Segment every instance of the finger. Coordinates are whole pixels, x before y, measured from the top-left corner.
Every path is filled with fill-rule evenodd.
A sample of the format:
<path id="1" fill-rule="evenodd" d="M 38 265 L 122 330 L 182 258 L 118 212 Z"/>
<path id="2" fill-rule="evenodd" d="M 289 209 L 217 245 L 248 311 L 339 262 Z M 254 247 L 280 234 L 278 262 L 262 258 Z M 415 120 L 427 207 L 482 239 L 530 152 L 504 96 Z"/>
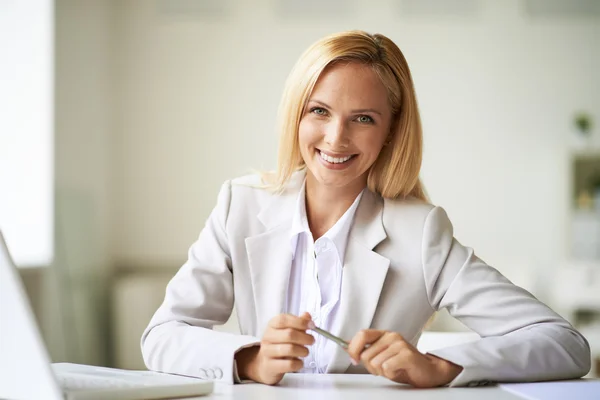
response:
<path id="1" fill-rule="evenodd" d="M 308 321 L 312 321 L 312 317 L 311 316 L 308 312 L 303 312 L 299 317 L 302 319 L 304 319 Z"/>
<path id="2" fill-rule="evenodd" d="M 349 344 L 347 351 L 351 358 L 356 361 L 360 359 L 360 355 L 366 346 L 367 344 L 371 344 L 377 341 L 386 331 L 372 330 L 361 330 L 353 337 Z"/>
<path id="3" fill-rule="evenodd" d="M 377 371 L 374 369 L 369 365 L 364 365 L 365 369 L 369 372 L 368 373 L 375 376 L 379 376 Z"/>
<path id="4" fill-rule="evenodd" d="M 396 354 L 382 362 L 380 368 L 382 372 L 382 375 L 389 379 L 399 383 L 413 384 L 412 380 L 411 380 L 407 370 L 411 366 L 412 362 L 409 357 L 404 354 L 400 353 L 401 354 Z"/>
<path id="5" fill-rule="evenodd" d="M 303 331 L 296 330 L 291 328 L 286 328 L 284 329 L 268 329 L 265 333 L 263 337 L 263 341 L 267 343 L 276 344 L 293 344 L 305 346 L 314 344 L 315 338 L 311 335 Z"/>
<path id="6" fill-rule="evenodd" d="M 309 322 L 312 320 L 289 314 L 280 314 L 270 320 L 269 325 L 271 328 L 278 329 L 284 329 L 289 328 L 298 330 L 305 331 L 309 329 Z"/>
<path id="7" fill-rule="evenodd" d="M 367 361 L 363 361 L 364 364 L 369 366 L 373 370 L 376 372 L 376 375 L 388 377 L 386 378 L 391 379 L 394 377 L 388 375 L 396 371 L 399 367 L 392 359 L 398 361 L 402 358 L 395 359 L 399 354 L 397 349 L 393 346 L 388 346 L 387 348 L 372 357 Z M 384 369 L 384 363 L 386 367 Z"/>
<path id="8" fill-rule="evenodd" d="M 375 375 L 381 375 L 380 371 L 376 368 L 374 366 L 371 362 L 372 359 L 382 353 L 387 351 L 390 345 L 386 343 L 380 343 L 380 341 L 377 341 L 368 348 L 363 351 L 359 356 L 360 361 L 367 367 L 371 369 L 375 372 Z"/>
<path id="9" fill-rule="evenodd" d="M 360 355 L 360 359 L 364 362 L 368 362 L 380 353 L 387 349 L 387 348 L 394 345 L 396 352 L 406 345 L 406 343 L 402 337 L 402 336 L 394 332 L 387 332 L 378 339 L 378 340 L 363 351 Z"/>
<path id="10" fill-rule="evenodd" d="M 309 355 L 309 350 L 305 346 L 285 343 L 286 344 L 270 344 L 266 345 L 261 349 L 266 356 L 273 359 L 278 358 L 296 358 L 305 357 Z"/>
<path id="11" fill-rule="evenodd" d="M 278 374 L 292 372 L 296 372 L 303 368 L 304 362 L 296 358 L 292 358 L 290 359 L 269 359 L 267 365 L 267 369 L 272 373 Z"/>

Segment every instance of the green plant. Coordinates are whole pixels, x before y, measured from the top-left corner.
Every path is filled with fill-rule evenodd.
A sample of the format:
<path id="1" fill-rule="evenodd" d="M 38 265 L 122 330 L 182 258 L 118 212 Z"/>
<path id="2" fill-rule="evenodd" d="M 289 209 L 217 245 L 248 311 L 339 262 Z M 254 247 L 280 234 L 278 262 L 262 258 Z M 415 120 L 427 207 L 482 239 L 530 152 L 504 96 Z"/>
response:
<path id="1" fill-rule="evenodd" d="M 586 135 L 589 134 L 592 128 L 592 123 L 591 116 L 588 114 L 584 112 L 580 112 L 575 115 L 574 124 L 581 133 Z"/>

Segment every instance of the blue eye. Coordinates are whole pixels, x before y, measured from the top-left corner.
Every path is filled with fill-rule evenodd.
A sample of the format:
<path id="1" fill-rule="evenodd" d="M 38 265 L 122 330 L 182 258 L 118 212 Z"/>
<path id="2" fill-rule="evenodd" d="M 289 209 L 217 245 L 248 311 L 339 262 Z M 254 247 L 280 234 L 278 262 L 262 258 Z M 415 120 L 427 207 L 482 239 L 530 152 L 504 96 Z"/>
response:
<path id="1" fill-rule="evenodd" d="M 360 115 L 357 119 L 358 122 L 363 123 L 372 123 L 375 121 L 370 116 L 364 115 Z"/>
<path id="2" fill-rule="evenodd" d="M 327 112 L 324 108 L 318 107 L 314 107 L 309 111 L 317 115 L 323 116 L 327 114 Z"/>

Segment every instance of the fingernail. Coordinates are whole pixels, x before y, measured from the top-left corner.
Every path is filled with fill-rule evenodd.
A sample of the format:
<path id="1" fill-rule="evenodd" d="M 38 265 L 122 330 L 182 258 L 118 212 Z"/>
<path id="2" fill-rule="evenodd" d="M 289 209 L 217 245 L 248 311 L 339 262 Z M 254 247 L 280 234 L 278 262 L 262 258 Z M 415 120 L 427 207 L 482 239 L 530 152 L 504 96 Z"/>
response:
<path id="1" fill-rule="evenodd" d="M 315 327 L 315 325 L 313 321 L 312 320 L 308 322 L 308 328 L 310 329 L 314 329 Z"/>
<path id="2" fill-rule="evenodd" d="M 351 358 L 351 363 L 356 366 L 357 364 L 358 366 L 358 361 L 357 361 L 353 358 Z"/>

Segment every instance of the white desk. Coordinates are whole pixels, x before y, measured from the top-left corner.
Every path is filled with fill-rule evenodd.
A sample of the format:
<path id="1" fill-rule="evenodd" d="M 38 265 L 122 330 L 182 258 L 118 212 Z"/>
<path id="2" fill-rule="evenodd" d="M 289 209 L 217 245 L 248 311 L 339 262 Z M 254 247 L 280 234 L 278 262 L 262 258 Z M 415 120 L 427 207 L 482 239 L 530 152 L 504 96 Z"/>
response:
<path id="1" fill-rule="evenodd" d="M 234 399 L 263 400 L 277 399 L 314 400 L 382 400 L 415 399 L 434 400 L 438 399 L 453 400 L 485 399 L 490 400 L 516 400 L 521 398 L 494 386 L 463 388 L 416 389 L 409 386 L 396 384 L 384 378 L 366 374 L 360 375 L 341 374 L 337 375 L 287 374 L 283 380 L 276 386 L 271 386 L 259 384 L 249 384 L 229 385 L 216 383 L 214 392 L 211 396 L 198 397 L 197 400 L 212 399 Z"/>

